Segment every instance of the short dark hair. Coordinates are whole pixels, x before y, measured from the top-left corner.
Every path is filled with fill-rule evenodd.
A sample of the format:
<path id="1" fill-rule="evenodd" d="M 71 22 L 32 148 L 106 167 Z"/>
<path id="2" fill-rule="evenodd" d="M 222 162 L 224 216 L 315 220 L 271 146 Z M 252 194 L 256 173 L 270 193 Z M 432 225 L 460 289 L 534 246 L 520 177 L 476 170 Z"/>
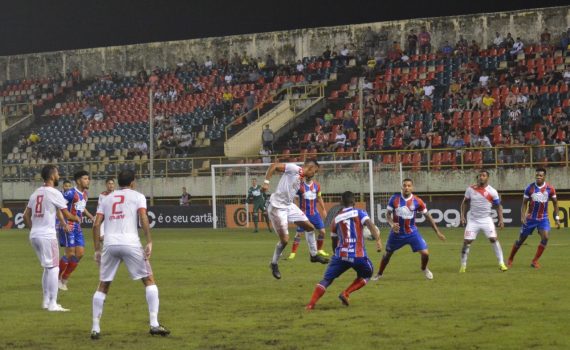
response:
<path id="1" fill-rule="evenodd" d="M 488 170 L 484 169 L 480 169 L 479 171 L 479 175 L 481 173 L 486 173 L 487 176 L 491 175 L 490 174 Z"/>
<path id="2" fill-rule="evenodd" d="M 310 165 L 312 162 L 315 166 L 320 167 L 320 166 L 317 160 L 315 159 L 306 159 L 304 163 L 306 165 Z"/>
<path id="3" fill-rule="evenodd" d="M 406 182 L 411 182 L 413 185 L 413 180 L 410 178 L 405 178 L 402 182 L 402 184 Z"/>
<path id="4" fill-rule="evenodd" d="M 120 187 L 126 187 L 131 185 L 131 184 L 135 179 L 135 175 L 134 171 L 130 170 L 126 169 L 128 170 L 123 170 L 119 173 L 118 178 L 118 183 Z"/>
<path id="5" fill-rule="evenodd" d="M 105 181 L 106 184 L 112 181 L 114 182 L 115 181 L 114 177 L 108 177 Z"/>
<path id="6" fill-rule="evenodd" d="M 71 184 L 71 181 L 67 179 L 66 178 L 63 182 L 64 186 L 66 184 Z"/>
<path id="7" fill-rule="evenodd" d="M 543 167 L 539 167 L 541 168 L 537 168 L 535 172 L 543 172 L 545 176 L 547 172 L 545 168 Z"/>
<path id="8" fill-rule="evenodd" d="M 44 181 L 48 181 L 53 174 L 57 171 L 57 167 L 54 165 L 48 164 L 50 165 L 46 165 L 42 168 L 41 175 L 41 176 Z"/>
<path id="9" fill-rule="evenodd" d="M 89 176 L 89 174 L 88 172 L 84 170 L 79 170 L 81 171 L 77 171 L 74 175 L 74 180 L 76 181 L 80 179 L 81 177 L 85 176 Z"/>
<path id="10" fill-rule="evenodd" d="M 342 197 L 341 201 L 343 205 L 343 206 L 348 207 L 353 206 L 355 202 L 354 193 L 350 191 L 345 191 L 342 195 Z"/>

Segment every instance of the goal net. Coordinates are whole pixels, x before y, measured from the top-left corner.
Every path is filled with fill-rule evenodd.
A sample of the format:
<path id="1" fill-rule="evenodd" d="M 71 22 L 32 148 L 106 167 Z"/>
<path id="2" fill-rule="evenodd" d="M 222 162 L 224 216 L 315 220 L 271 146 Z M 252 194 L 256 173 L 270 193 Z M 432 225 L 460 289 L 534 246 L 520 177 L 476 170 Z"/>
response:
<path id="1" fill-rule="evenodd" d="M 214 217 L 213 224 L 213 229 L 233 229 L 246 228 L 253 229 L 254 219 L 253 205 L 247 201 L 248 191 L 254 179 L 262 186 L 266 171 L 271 164 L 255 164 L 217 164 L 211 166 L 212 196 L 212 204 Z M 367 210 L 370 216 L 376 218 L 375 211 L 375 187 L 372 160 L 339 160 L 335 161 L 319 161 L 320 168 L 314 179 L 321 185 L 321 190 L 327 211 L 327 217 L 322 219 L 329 228 L 332 219 L 341 207 L 339 203 L 343 191 L 351 191 L 356 194 L 357 202 L 357 207 Z M 266 217 L 260 210 L 257 215 L 259 230 L 267 230 Z M 275 173 L 268 193 L 273 193 L 279 181 L 281 174 Z"/>

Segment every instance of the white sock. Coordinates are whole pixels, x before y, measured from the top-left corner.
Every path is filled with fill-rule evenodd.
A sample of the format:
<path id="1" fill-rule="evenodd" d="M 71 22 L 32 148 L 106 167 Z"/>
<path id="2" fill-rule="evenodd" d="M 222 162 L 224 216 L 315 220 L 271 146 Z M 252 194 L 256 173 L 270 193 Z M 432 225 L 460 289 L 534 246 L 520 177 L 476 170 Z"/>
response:
<path id="1" fill-rule="evenodd" d="M 106 294 L 102 292 L 98 291 L 94 293 L 92 306 L 93 310 L 93 322 L 92 331 L 99 332 L 100 332 L 100 320 L 102 315 L 104 303 L 106 296 Z"/>
<path id="2" fill-rule="evenodd" d="M 498 240 L 492 243 L 491 243 L 499 264 L 504 264 L 504 259 L 502 249 L 500 244 Z"/>
<path id="3" fill-rule="evenodd" d="M 46 268 L 45 271 L 47 272 L 46 281 L 47 292 L 49 300 L 49 306 L 53 306 L 57 305 L 58 288 L 58 284 L 59 266 L 50 268 Z"/>
<path id="4" fill-rule="evenodd" d="M 314 232 L 306 232 L 305 235 L 306 240 L 308 244 L 309 250 L 311 256 L 316 256 L 317 254 L 317 244 Z"/>
<path id="5" fill-rule="evenodd" d="M 470 249 L 470 244 L 468 244 L 463 246 L 461 254 L 461 264 L 462 266 L 466 266 L 469 253 Z"/>
<path id="6" fill-rule="evenodd" d="M 282 252 L 284 251 L 285 245 L 282 244 L 280 240 L 276 245 L 273 256 L 272 261 L 273 264 L 277 264 Z"/>
<path id="7" fill-rule="evenodd" d="M 159 296 L 158 289 L 156 285 L 151 285 L 146 287 L 146 299 L 148 304 L 150 320 L 150 327 L 158 327 L 159 325 L 158 321 L 159 301 Z"/>
<path id="8" fill-rule="evenodd" d="M 49 292 L 47 287 L 48 285 L 48 280 L 47 282 L 48 277 L 48 273 L 47 270 L 49 269 L 44 268 L 43 274 L 42 277 L 42 281 L 43 299 L 42 306 L 47 306 L 49 303 Z"/>

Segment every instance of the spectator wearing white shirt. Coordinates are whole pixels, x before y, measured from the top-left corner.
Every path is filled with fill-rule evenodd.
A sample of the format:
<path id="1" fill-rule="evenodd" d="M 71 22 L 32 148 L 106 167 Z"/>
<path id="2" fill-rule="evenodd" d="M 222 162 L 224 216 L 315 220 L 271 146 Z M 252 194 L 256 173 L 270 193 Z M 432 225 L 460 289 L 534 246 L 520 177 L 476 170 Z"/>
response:
<path id="1" fill-rule="evenodd" d="M 479 80 L 479 84 L 480 82 L 481 87 L 487 87 L 489 79 L 489 77 L 486 71 L 484 71 L 480 77 Z"/>
<path id="2" fill-rule="evenodd" d="M 231 84 L 233 77 L 231 73 L 229 71 L 224 77 L 224 82 L 225 80 L 226 84 Z"/>
<path id="3" fill-rule="evenodd" d="M 500 33 L 498 32 L 496 32 L 496 35 L 493 41 L 493 46 L 497 48 L 503 47 L 504 43 L 504 39 Z"/>
<path id="4" fill-rule="evenodd" d="M 211 69 L 213 65 L 213 63 L 209 56 L 207 56 L 204 65 L 206 69 Z"/>
<path id="5" fill-rule="evenodd" d="M 303 74 L 305 68 L 302 62 L 300 61 L 302 60 L 298 60 L 296 66 L 297 75 L 298 74 Z"/>
<path id="6" fill-rule="evenodd" d="M 517 38 L 511 50 L 510 49 L 510 54 L 515 57 L 521 52 L 523 51 L 524 45 L 519 36 Z"/>
<path id="7" fill-rule="evenodd" d="M 349 60 L 349 54 L 350 54 L 349 50 L 345 44 L 340 52 L 340 61 L 343 65 L 347 65 Z"/>
<path id="8" fill-rule="evenodd" d="M 433 84 L 429 83 L 430 84 L 423 87 L 424 93 L 424 95 L 428 97 L 432 97 L 433 95 L 433 91 L 435 90 L 435 86 L 434 88 Z"/>

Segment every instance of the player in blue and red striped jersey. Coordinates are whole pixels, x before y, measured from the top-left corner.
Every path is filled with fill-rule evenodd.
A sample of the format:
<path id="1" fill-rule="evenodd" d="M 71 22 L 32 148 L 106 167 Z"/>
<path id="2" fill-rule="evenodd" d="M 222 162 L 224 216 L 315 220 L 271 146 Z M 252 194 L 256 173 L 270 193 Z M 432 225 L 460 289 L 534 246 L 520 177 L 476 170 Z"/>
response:
<path id="1" fill-rule="evenodd" d="M 313 310 L 317 302 L 324 294 L 328 286 L 332 284 L 335 279 L 351 268 L 355 270 L 357 274 L 357 278 L 353 281 L 351 285 L 340 294 L 339 298 L 345 306 L 349 306 L 349 298 L 350 294 L 366 285 L 373 273 L 373 266 L 367 255 L 365 245 L 365 239 L 363 233 L 364 225 L 368 228 L 376 241 L 376 247 L 379 252 L 383 249 L 379 231 L 365 211 L 353 207 L 355 203 L 354 193 L 348 191 L 343 193 L 342 198 L 342 204 L 344 208 L 335 216 L 332 226 L 331 235 L 333 239 L 334 254 L 329 264 L 322 280 L 316 285 L 309 303 L 306 307 L 307 310 Z"/>
<path id="2" fill-rule="evenodd" d="M 561 228 L 558 214 L 559 210 L 557 201 L 556 192 L 553 186 L 545 182 L 546 173 L 546 169 L 542 168 L 537 168 L 535 175 L 535 182 L 527 186 L 524 192 L 521 210 L 521 219 L 522 225 L 519 238 L 514 244 L 507 262 L 507 266 L 511 267 L 515 256 L 520 247 L 536 228 L 541 238 L 541 240 L 534 258 L 531 263 L 531 267 L 536 268 L 541 268 L 538 261 L 547 245 L 549 237 L 550 225 L 548 214 L 548 201 L 552 200 L 554 208 L 554 217 L 557 229 Z"/>
<path id="3" fill-rule="evenodd" d="M 297 193 L 299 202 L 299 208 L 302 210 L 318 232 L 317 238 L 315 243 L 314 232 L 307 232 L 305 236 L 308 244 L 311 256 L 318 254 L 324 257 L 330 256 L 323 249 L 325 233 L 325 226 L 322 218 L 326 218 L 327 214 L 322 197 L 320 184 L 311 178 L 306 178 L 301 184 L 300 188 Z M 305 231 L 302 227 L 298 226 L 291 253 L 287 259 L 290 260 L 294 259 L 303 234 Z"/>
<path id="4" fill-rule="evenodd" d="M 423 214 L 429 222 L 440 240 L 445 241 L 445 237 L 441 232 L 433 219 L 429 213 L 424 202 L 412 193 L 413 189 L 413 181 L 408 178 L 403 180 L 402 187 L 402 192 L 394 194 L 390 199 L 388 204 L 386 217 L 391 229 L 386 245 L 386 252 L 381 261 L 378 273 L 372 280 L 378 280 L 382 275 L 394 252 L 406 245 L 410 245 L 413 252 L 419 252 L 421 256 L 421 269 L 427 279 L 433 279 L 433 274 L 427 267 L 429 259 L 429 253 L 427 244 L 418 230 L 415 224 L 415 220 L 417 213 Z"/>
<path id="5" fill-rule="evenodd" d="M 67 281 L 72 273 L 76 268 L 84 253 L 84 238 L 81 226 L 81 222 L 76 223 L 69 223 L 71 230 L 67 232 L 60 228 L 58 234 L 60 246 L 65 247 L 65 253 L 61 259 L 59 265 L 60 269 L 59 278 L 59 288 L 64 291 L 68 290 Z M 89 173 L 85 171 L 78 171 L 73 175 L 77 186 L 64 193 L 64 198 L 66 199 L 69 212 L 73 215 L 76 215 L 81 219 L 84 214 L 93 221 L 93 216 L 87 211 L 86 206 L 88 198 L 86 191 L 89 187 L 90 182 Z"/>

